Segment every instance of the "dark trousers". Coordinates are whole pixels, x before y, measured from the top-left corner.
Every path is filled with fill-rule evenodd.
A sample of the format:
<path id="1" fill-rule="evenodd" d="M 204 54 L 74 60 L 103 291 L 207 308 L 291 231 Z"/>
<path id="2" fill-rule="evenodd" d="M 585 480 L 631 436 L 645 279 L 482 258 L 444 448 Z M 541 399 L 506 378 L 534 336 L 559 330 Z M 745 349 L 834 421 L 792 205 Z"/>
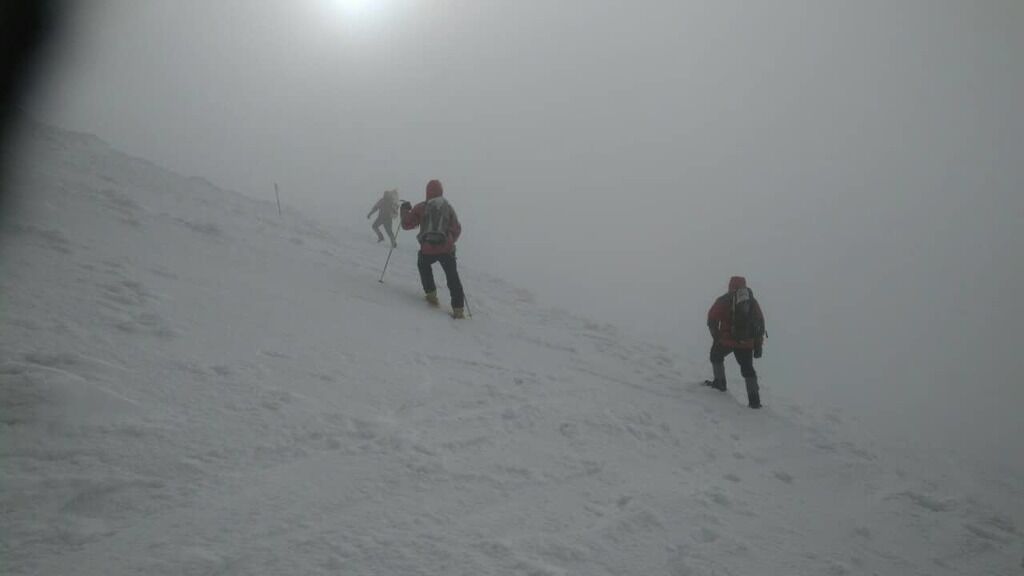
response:
<path id="1" fill-rule="evenodd" d="M 753 366 L 753 350 L 745 348 L 731 348 L 715 342 L 711 348 L 710 353 L 710 360 L 712 364 L 722 364 L 729 354 L 734 354 L 737 361 L 740 366 L 742 374 L 744 378 L 755 377 L 757 376 Z"/>
<path id="2" fill-rule="evenodd" d="M 464 293 L 457 269 L 455 252 L 436 255 L 427 255 L 420 252 L 417 263 L 424 291 L 428 293 L 436 290 L 432 269 L 432 263 L 439 262 L 445 274 L 448 288 L 451 296 L 451 307 L 456 308 L 464 308 Z"/>

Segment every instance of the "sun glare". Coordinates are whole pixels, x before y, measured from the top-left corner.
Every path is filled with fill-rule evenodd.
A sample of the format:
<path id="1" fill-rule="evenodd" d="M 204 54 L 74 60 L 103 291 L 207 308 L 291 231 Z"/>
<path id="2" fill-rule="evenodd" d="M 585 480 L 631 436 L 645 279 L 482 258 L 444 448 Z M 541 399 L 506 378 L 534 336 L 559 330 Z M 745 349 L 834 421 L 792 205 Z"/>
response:
<path id="1" fill-rule="evenodd" d="M 382 8 L 380 0 L 328 0 L 331 8 L 340 16 L 353 23 L 360 20 L 364 20 L 371 17 Z"/>

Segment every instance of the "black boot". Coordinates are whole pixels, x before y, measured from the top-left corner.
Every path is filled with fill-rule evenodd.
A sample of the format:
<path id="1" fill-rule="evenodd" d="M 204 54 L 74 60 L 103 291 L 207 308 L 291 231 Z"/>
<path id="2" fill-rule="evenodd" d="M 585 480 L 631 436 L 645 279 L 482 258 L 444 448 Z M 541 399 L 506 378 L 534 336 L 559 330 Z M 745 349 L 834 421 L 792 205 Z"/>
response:
<path id="1" fill-rule="evenodd" d="M 724 364 L 718 363 L 719 364 L 712 363 L 714 380 L 709 381 L 705 381 L 705 385 L 721 391 L 726 391 L 727 389 Z"/>
<path id="2" fill-rule="evenodd" d="M 745 380 L 748 398 L 748 406 L 753 409 L 758 409 L 762 407 L 760 400 L 757 376 L 746 377 Z"/>

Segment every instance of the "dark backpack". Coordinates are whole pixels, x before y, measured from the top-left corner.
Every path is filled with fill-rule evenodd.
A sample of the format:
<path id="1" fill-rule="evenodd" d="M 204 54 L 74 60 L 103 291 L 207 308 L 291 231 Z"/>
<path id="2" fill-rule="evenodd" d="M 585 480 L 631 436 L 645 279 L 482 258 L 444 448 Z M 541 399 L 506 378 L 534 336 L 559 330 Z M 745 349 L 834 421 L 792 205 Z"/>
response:
<path id="1" fill-rule="evenodd" d="M 732 293 L 730 304 L 731 326 L 731 337 L 737 341 L 752 340 L 763 337 L 765 331 L 763 319 L 757 311 L 756 301 L 751 290 L 745 286 Z"/>
<path id="2" fill-rule="evenodd" d="M 451 220 L 452 209 L 443 197 L 438 196 L 426 202 L 417 239 L 422 243 L 433 245 L 444 245 L 448 239 L 448 231 Z"/>

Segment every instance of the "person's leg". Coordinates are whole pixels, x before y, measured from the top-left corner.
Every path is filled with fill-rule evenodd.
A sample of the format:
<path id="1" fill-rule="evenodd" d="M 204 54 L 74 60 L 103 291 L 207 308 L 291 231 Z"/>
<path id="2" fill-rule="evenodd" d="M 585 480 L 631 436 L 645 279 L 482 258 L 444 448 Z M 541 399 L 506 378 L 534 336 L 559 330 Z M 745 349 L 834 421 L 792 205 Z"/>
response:
<path id="1" fill-rule="evenodd" d="M 759 396 L 759 389 L 756 371 L 753 366 L 753 350 L 749 349 L 735 349 L 735 357 L 741 368 L 741 372 L 744 378 L 747 390 L 748 400 L 748 405 L 752 408 L 760 408 L 761 404 Z"/>
<path id="2" fill-rule="evenodd" d="M 421 251 L 418 255 L 417 264 L 427 301 L 433 305 L 437 305 L 436 288 L 432 271 L 432 265 L 435 260 L 435 257 L 424 255 Z"/>
<path id="3" fill-rule="evenodd" d="M 383 223 L 382 221 L 378 219 L 373 223 L 372 228 L 376 234 L 378 238 L 378 242 L 383 241 L 384 237 L 379 228 Z"/>
<path id="4" fill-rule="evenodd" d="M 438 259 L 443 269 L 446 276 L 447 285 L 451 296 L 451 305 L 454 311 L 462 311 L 465 299 L 462 285 L 458 274 L 455 253 L 452 253 L 439 256 Z"/>
<path id="5" fill-rule="evenodd" d="M 396 236 L 395 235 L 393 221 L 389 219 L 389 220 L 384 223 L 385 229 L 393 247 L 397 246 Z"/>
<path id="6" fill-rule="evenodd" d="M 712 346 L 710 352 L 710 359 L 713 369 L 714 379 L 708 383 L 709 386 L 723 391 L 727 389 L 724 365 L 724 359 L 732 350 L 727 347 L 722 345 L 716 341 Z"/>

